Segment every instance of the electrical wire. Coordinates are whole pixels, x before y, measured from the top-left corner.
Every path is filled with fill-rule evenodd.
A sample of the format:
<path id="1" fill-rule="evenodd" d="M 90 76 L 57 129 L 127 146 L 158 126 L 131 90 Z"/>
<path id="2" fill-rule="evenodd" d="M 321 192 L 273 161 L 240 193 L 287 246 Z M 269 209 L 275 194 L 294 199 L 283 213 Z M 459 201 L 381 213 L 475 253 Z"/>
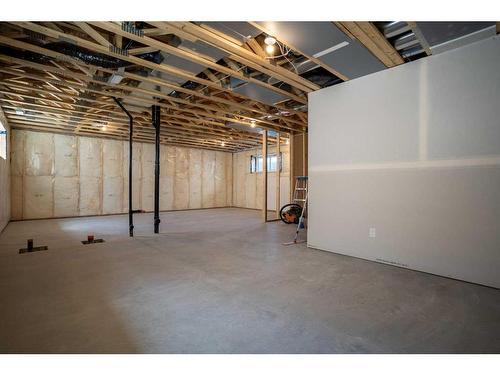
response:
<path id="1" fill-rule="evenodd" d="M 291 51 L 291 49 L 278 41 L 275 42 L 278 46 L 280 50 L 281 55 L 264 57 L 267 59 L 274 59 L 282 57 L 284 57 L 292 67 L 297 75 L 298 74 L 299 74 L 297 68 L 289 58 L 287 57 Z"/>
<path id="2" fill-rule="evenodd" d="M 267 56 L 264 58 L 269 59 L 275 59 L 277 58 L 284 57 L 292 50 L 287 47 L 281 44 L 280 42 L 276 41 L 276 43 L 280 49 L 281 55 L 273 56 Z M 288 50 L 284 51 L 284 49 L 285 48 Z"/>
<path id="3" fill-rule="evenodd" d="M 293 68 L 296 74 L 298 75 L 299 73 L 297 68 L 293 63 L 287 56 L 290 51 L 290 50 L 289 48 L 287 52 L 284 56 L 284 57 L 290 64 Z"/>

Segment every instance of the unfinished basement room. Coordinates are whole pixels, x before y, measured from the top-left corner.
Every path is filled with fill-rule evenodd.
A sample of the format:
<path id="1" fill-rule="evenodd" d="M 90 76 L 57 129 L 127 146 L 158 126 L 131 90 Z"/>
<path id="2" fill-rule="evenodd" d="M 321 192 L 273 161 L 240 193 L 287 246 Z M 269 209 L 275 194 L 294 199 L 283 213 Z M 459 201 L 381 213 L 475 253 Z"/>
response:
<path id="1" fill-rule="evenodd" d="M 318 354 L 325 353 L 432 354 L 500 353 L 500 50 L 499 21 L 140 21 L 6 21 L 0 22 L 0 352 L 4 354 L 135 354 Z"/>

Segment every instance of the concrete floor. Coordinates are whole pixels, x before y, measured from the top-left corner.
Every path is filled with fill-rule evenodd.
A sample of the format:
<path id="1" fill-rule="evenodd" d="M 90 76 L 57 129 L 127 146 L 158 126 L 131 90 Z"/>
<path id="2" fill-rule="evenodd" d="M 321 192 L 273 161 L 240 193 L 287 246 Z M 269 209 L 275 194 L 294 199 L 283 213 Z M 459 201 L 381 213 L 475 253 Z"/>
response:
<path id="1" fill-rule="evenodd" d="M 291 239 L 294 228 L 278 222 L 262 224 L 259 211 L 236 209 L 206 210 L 162 213 L 162 235 L 152 235 L 152 214 L 136 215 L 136 238 L 127 238 L 127 216 L 114 216 L 17 222 L 9 224 L 0 237 L 0 352 L 19 353 L 475 353 L 500 352 L 500 290 L 489 288 L 307 248 L 304 244 L 285 247 L 280 243 Z M 18 255 L 18 249 L 25 246 L 25 238 L 35 238 L 35 245 L 49 245 L 49 251 Z M 83 246 L 80 242 L 89 232 L 105 239 L 106 243 Z"/>

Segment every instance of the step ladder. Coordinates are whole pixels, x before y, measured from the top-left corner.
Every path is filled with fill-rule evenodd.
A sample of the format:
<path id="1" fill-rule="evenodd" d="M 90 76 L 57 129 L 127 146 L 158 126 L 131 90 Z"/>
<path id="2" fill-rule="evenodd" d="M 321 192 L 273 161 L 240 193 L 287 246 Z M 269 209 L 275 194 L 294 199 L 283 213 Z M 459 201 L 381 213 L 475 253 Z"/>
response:
<path id="1" fill-rule="evenodd" d="M 296 178 L 294 192 L 292 200 L 293 203 L 296 203 L 302 206 L 303 206 L 306 201 L 307 197 L 307 189 L 308 177 L 306 176 L 297 176 Z"/>
<path id="2" fill-rule="evenodd" d="M 298 240 L 299 231 L 306 228 L 305 223 L 305 214 L 307 210 L 308 194 L 308 176 L 296 176 L 295 187 L 292 202 L 298 204 L 302 206 L 301 215 L 297 227 L 294 239 L 293 241 L 282 244 L 286 246 L 290 245 L 306 242 L 306 240 Z"/>

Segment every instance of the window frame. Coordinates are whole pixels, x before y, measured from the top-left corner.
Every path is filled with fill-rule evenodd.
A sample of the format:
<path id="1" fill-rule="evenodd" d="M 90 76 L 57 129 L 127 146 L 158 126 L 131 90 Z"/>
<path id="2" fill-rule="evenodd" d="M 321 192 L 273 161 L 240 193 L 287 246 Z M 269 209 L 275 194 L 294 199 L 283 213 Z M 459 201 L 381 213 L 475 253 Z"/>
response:
<path id="1" fill-rule="evenodd" d="M 250 158 L 250 173 L 252 174 L 259 173 L 263 173 L 263 167 L 262 162 L 263 158 L 262 155 L 251 155 Z M 277 167 L 275 170 L 271 170 L 270 166 L 272 165 L 272 158 L 277 156 L 277 154 L 275 153 L 271 153 L 267 155 L 267 172 L 269 172 L 273 173 L 277 171 Z M 283 152 L 280 152 L 279 159 L 279 171 L 282 172 L 283 170 Z M 278 165 L 278 161 L 277 159 L 277 163 Z M 260 159 L 260 164 L 259 162 Z M 260 170 L 259 168 L 260 165 Z"/>
<path id="2" fill-rule="evenodd" d="M 8 138 L 8 132 L 1 118 L 0 119 L 0 159 L 8 160 L 7 159 L 8 145 L 8 141 L 7 136 Z"/>

